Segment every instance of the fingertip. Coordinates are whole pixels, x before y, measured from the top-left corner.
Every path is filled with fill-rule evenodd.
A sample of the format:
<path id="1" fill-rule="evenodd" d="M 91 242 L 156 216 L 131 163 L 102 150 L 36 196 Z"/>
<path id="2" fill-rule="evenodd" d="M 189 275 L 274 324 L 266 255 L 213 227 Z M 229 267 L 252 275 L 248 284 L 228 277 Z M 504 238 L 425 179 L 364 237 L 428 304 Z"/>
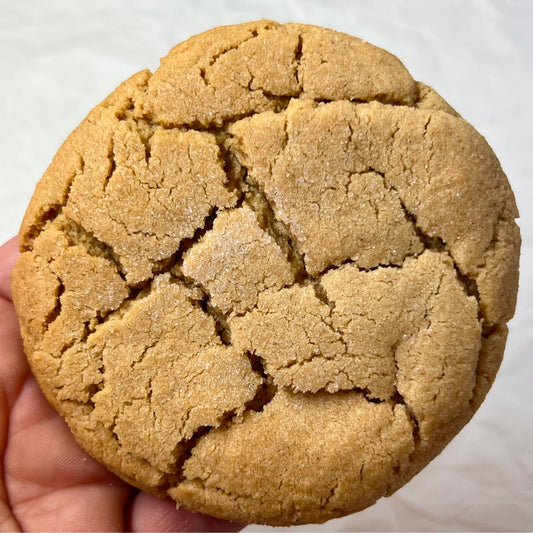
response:
<path id="1" fill-rule="evenodd" d="M 0 247 L 0 297 L 1 297 L 7 300 L 11 300 L 10 278 L 11 271 L 17 259 L 20 254 L 18 246 L 18 237 L 13 237 L 1 246 Z"/>

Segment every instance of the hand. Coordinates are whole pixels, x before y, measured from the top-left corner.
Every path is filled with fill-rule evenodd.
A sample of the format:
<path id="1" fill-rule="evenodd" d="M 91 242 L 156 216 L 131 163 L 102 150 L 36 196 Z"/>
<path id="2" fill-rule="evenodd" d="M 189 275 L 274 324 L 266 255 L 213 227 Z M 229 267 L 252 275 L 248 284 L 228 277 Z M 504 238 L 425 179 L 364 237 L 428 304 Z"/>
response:
<path id="1" fill-rule="evenodd" d="M 0 465 L 0 531 L 7 531 L 229 531 L 239 531 L 243 526 L 181 509 L 177 511 L 175 503 L 134 489 L 112 474 L 83 451 L 75 441 L 65 423 L 47 402 L 29 369 L 23 351 L 18 324 L 11 298 L 9 283 L 10 272 L 18 254 L 16 238 L 0 247 L 0 451 L 3 459 Z"/>

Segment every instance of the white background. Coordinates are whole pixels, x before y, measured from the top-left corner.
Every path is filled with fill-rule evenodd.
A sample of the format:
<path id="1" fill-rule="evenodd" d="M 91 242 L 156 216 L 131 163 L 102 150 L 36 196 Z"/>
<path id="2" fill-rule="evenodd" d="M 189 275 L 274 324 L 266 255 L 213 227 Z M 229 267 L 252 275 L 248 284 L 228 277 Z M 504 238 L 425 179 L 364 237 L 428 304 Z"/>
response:
<path id="1" fill-rule="evenodd" d="M 366 530 L 386 531 L 533 530 L 533 285 L 533 169 L 532 56 L 533 48 L 533 0 L 397 0 L 207 1 L 16 0 L 0 0 L 0 243 L 16 233 L 33 188 L 62 141 L 94 105 L 131 74 L 147 66 L 153 70 L 172 45 L 209 27 L 261 18 L 317 24 L 359 36 L 398 55 L 414 77 L 434 87 L 486 137 L 500 159 L 515 192 L 520 211 L 523 241 L 520 291 L 517 315 L 513 321 L 504 362 L 492 391 L 474 419 L 432 464 L 395 495 L 356 515 L 295 531 Z M 248 531 L 268 530 L 250 525 Z"/>

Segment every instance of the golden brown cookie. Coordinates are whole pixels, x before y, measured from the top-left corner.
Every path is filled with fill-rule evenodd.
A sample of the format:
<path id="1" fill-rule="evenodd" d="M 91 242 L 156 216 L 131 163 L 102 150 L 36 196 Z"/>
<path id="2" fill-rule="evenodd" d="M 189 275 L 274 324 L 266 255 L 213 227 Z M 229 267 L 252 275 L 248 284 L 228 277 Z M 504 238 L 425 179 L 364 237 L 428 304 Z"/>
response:
<path id="1" fill-rule="evenodd" d="M 233 520 L 278 525 L 323 521 L 360 510 L 402 486 L 436 456 L 471 417 L 484 398 L 497 373 L 516 299 L 520 239 L 514 198 L 501 166 L 484 139 L 432 89 L 414 80 L 396 57 L 359 39 L 319 27 L 262 21 L 213 29 L 174 47 L 154 74 L 145 70 L 131 77 L 95 108 L 63 144 L 36 189 L 20 230 L 21 256 L 12 275 L 12 287 L 28 360 L 46 396 L 68 423 L 80 445 L 124 479 L 149 492 L 173 497 L 180 506 Z"/>

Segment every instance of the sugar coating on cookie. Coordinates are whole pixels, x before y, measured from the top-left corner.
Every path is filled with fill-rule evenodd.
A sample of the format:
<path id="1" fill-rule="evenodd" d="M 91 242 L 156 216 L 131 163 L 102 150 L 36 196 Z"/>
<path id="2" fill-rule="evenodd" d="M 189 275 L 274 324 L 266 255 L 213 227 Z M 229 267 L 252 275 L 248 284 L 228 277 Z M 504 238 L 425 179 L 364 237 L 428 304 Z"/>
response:
<path id="1" fill-rule="evenodd" d="M 126 481 L 161 496 L 171 496 L 181 506 L 231 520 L 278 525 L 319 522 L 360 510 L 398 489 L 433 459 L 470 419 L 491 386 L 500 363 L 516 301 L 520 239 L 515 201 L 504 173 L 486 141 L 431 88 L 414 80 L 396 57 L 355 37 L 314 26 L 263 21 L 213 29 L 173 47 L 154 74 L 144 70 L 128 79 L 91 112 L 63 144 L 35 190 L 20 230 L 21 255 L 12 274 L 12 290 L 28 360 L 47 398 L 69 424 L 78 443 Z"/>

